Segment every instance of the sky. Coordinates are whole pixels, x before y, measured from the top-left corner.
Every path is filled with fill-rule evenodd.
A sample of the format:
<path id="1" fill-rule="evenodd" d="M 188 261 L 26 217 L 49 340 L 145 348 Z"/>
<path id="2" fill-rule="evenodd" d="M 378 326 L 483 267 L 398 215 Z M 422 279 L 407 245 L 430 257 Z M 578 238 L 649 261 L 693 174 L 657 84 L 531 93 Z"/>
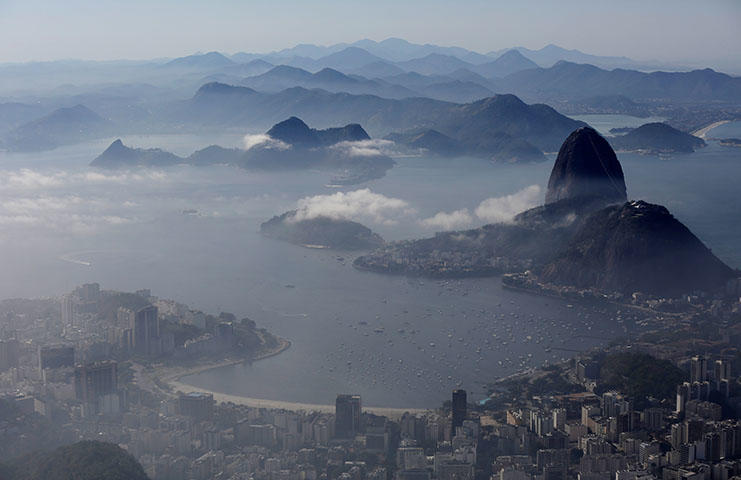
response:
<path id="1" fill-rule="evenodd" d="M 212 0 L 0 0 L 0 63 L 69 59 L 111 60 L 174 57 L 215 50 L 227 53 L 245 52 L 268 52 L 307 42 L 324 45 L 367 38 L 378 40 L 397 36 L 413 42 L 460 46 L 484 53 L 514 46 L 538 49 L 550 43 L 599 55 L 623 55 L 639 60 L 655 60 L 666 62 L 741 64 L 741 0 L 564 0 L 558 1 L 436 0 Z"/>

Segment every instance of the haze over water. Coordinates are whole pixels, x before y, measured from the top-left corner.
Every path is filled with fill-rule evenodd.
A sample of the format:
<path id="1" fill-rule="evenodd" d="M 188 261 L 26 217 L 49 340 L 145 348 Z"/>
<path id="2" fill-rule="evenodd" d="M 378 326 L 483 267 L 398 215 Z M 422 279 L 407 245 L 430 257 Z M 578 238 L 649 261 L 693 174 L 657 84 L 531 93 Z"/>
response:
<path id="1" fill-rule="evenodd" d="M 293 341 L 291 349 L 278 356 L 247 366 L 228 367 L 186 379 L 195 386 L 253 397 L 311 403 L 331 403 L 338 392 L 360 392 L 368 406 L 434 407 L 449 395 L 450 389 L 460 384 L 480 399 L 482 389 L 476 382 L 514 372 L 529 353 L 533 364 L 571 354 L 566 349 L 586 348 L 622 333 L 622 326 L 580 307 L 568 308 L 564 302 L 503 290 L 497 278 L 443 282 L 434 280 L 384 276 L 354 271 L 349 254 L 305 249 L 264 238 L 257 233 L 260 223 L 293 207 L 300 197 L 336 192 L 326 187 L 328 173 L 250 174 L 230 167 L 181 167 L 125 173 L 90 170 L 86 165 L 107 146 L 109 140 L 62 148 L 39 154 L 1 154 L 3 177 L 0 212 L 3 271 L 0 275 L 0 297 L 59 295 L 84 282 L 97 281 L 106 289 L 131 290 L 149 287 L 156 296 L 174 299 L 206 312 L 231 311 Z M 741 176 L 741 150 L 721 147 L 712 141 L 706 149 L 668 159 L 620 154 L 630 197 L 664 205 L 729 265 L 741 268 L 741 256 L 736 241 L 741 236 L 739 180 Z M 407 201 L 417 212 L 394 219 L 397 223 L 365 221 L 368 226 L 390 240 L 434 234 L 416 221 L 442 211 L 473 210 L 483 199 L 511 194 L 531 185 L 545 186 L 553 161 L 532 165 L 493 165 L 481 160 L 449 160 L 404 157 L 383 179 L 342 190 L 370 188 L 373 192 Z M 239 145 L 240 137 L 153 136 L 123 138 L 134 146 L 158 146 L 183 155 L 212 143 Z M 722 126 L 712 132 L 715 137 L 741 137 L 741 123 Z M 600 332 L 599 339 L 589 335 L 589 327 Z"/>

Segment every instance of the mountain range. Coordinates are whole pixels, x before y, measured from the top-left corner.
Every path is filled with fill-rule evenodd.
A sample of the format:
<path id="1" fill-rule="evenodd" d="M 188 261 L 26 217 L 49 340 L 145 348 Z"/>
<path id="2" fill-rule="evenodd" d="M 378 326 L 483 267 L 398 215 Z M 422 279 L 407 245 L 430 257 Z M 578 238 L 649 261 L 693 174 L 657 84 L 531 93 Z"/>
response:
<path id="1" fill-rule="evenodd" d="M 328 91 L 378 95 L 388 98 L 423 96 L 442 100 L 463 102 L 475 100 L 500 92 L 512 93 L 530 101 L 567 102 L 583 105 L 582 110 L 612 111 L 645 114 L 646 109 L 635 102 L 654 104 L 661 102 L 686 104 L 709 101 L 731 103 L 738 102 L 741 97 L 741 79 L 708 69 L 685 72 L 644 72 L 623 69 L 605 70 L 592 65 L 561 61 L 548 68 L 540 68 L 513 50 L 492 62 L 476 66 L 456 59 L 435 54 L 402 64 L 408 69 L 400 73 L 393 69 L 366 72 L 367 76 L 351 74 L 327 67 L 315 73 L 295 67 L 280 65 L 262 74 L 238 80 L 236 84 L 247 86 L 260 91 L 273 92 L 292 87 L 320 88 Z"/>
<path id="2" fill-rule="evenodd" d="M 609 95 L 622 95 L 634 101 L 687 103 L 696 102 L 738 102 L 741 97 L 741 78 L 717 72 L 711 69 L 696 70 L 688 72 L 657 72 L 647 73 L 624 69 L 604 70 L 592 65 L 560 61 L 551 67 L 525 70 L 514 73 L 499 81 L 496 86 L 501 90 L 512 92 L 531 100 L 579 100 L 590 97 Z"/>
<path id="3" fill-rule="evenodd" d="M 718 120 L 741 118 L 741 79 L 708 69 L 685 72 L 646 72 L 627 69 L 633 65 L 624 57 L 598 57 L 551 45 L 539 50 L 512 48 L 483 54 L 456 47 L 413 44 L 396 38 L 379 42 L 367 40 L 324 47 L 307 45 L 268 54 L 241 53 L 229 56 L 219 52 L 201 53 L 170 60 L 103 62 L 46 62 L 18 65 L 0 65 L 0 76 L 4 81 L 0 95 L 16 84 L 22 93 L 0 98 L 0 148 L 11 150 L 42 150 L 90 139 L 144 132 L 173 133 L 205 128 L 256 131 L 291 116 L 300 116 L 318 127 L 359 122 L 376 137 L 396 133 L 411 143 L 442 146 L 443 150 L 512 152 L 511 158 L 532 156 L 530 145 L 514 143 L 502 133 L 523 140 L 541 151 L 559 148 L 553 137 L 545 141 L 508 131 L 507 126 L 478 126 L 472 130 L 474 138 L 485 129 L 493 133 L 488 146 L 479 149 L 480 138 L 474 142 L 443 117 L 456 109 L 452 104 L 468 104 L 510 93 L 529 103 L 545 103 L 565 113 L 614 113 L 665 117 L 667 123 L 688 133 Z M 211 92 L 231 90 L 228 103 Z M 30 93 L 42 88 L 44 95 Z"/>
<path id="4" fill-rule="evenodd" d="M 214 83 L 203 86 L 192 99 L 179 105 L 170 113 L 172 122 L 184 122 L 206 126 L 226 125 L 230 126 L 259 124 L 268 121 L 275 121 L 277 117 L 298 116 L 316 125 L 359 123 L 374 137 L 383 136 L 394 132 L 417 131 L 433 129 L 466 145 L 469 150 L 482 154 L 495 153 L 502 148 L 500 144 L 509 138 L 526 142 L 540 151 L 555 151 L 566 134 L 584 124 L 564 116 L 545 105 L 528 105 L 513 95 L 498 95 L 472 103 L 458 104 L 424 98 L 388 99 L 370 95 L 354 95 L 299 88 L 292 88 L 273 94 L 261 93 L 249 88 Z"/>
<path id="5" fill-rule="evenodd" d="M 654 69 L 658 67 L 667 68 L 667 65 L 662 65 L 657 62 L 648 62 L 638 61 L 622 56 L 601 56 L 588 54 L 575 49 L 567 49 L 551 44 L 536 50 L 523 47 L 512 47 L 494 50 L 484 54 L 459 47 L 452 47 L 429 44 L 415 44 L 399 38 L 389 38 L 382 41 L 365 39 L 350 43 L 340 43 L 328 46 L 305 44 L 261 55 L 272 59 L 305 58 L 317 60 L 349 48 L 359 48 L 388 62 L 402 62 L 425 57 L 431 54 L 450 56 L 475 65 L 486 63 L 513 49 L 542 67 L 550 67 L 561 59 L 579 63 L 589 63 L 609 68 L 621 68 Z M 250 60 L 261 57 L 260 54 L 236 53 L 231 58 L 236 61 Z"/>

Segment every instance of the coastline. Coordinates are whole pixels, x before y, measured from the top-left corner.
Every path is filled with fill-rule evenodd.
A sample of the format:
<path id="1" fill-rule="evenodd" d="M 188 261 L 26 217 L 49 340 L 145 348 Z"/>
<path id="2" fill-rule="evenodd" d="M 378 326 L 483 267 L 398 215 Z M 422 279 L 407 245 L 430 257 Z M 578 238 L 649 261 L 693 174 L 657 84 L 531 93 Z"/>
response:
<path id="1" fill-rule="evenodd" d="M 186 376 L 196 374 L 223 367 L 248 362 L 258 361 L 278 355 L 292 346 L 290 341 L 281 337 L 276 337 L 280 343 L 277 347 L 261 353 L 249 359 L 226 359 L 221 361 L 209 363 L 190 368 L 166 371 L 156 371 L 151 375 L 152 379 L 157 379 L 171 388 L 173 393 L 178 391 L 183 393 L 200 392 L 212 394 L 216 403 L 231 403 L 256 408 L 279 409 L 292 411 L 334 413 L 336 407 L 331 404 L 315 404 L 266 399 L 236 395 L 196 387 L 183 382 L 179 379 Z M 431 409 L 381 407 L 364 406 L 363 411 L 392 418 L 399 418 L 405 413 L 421 413 L 431 411 Z"/>
<path id="2" fill-rule="evenodd" d="M 508 289 L 533 295 L 551 298 L 567 302 L 576 303 L 582 305 L 610 305 L 633 310 L 649 314 L 655 315 L 659 314 L 671 317 L 681 317 L 683 313 L 658 311 L 648 307 L 612 300 L 600 298 L 594 298 L 590 299 L 574 297 L 566 297 L 550 291 L 524 287 L 520 286 L 512 285 L 502 282 L 502 287 Z"/>
<path id="3" fill-rule="evenodd" d="M 291 347 L 292 343 L 288 340 L 284 338 L 275 336 L 278 341 L 278 346 L 260 353 L 250 358 L 229 358 L 214 362 L 209 362 L 193 367 L 182 369 L 178 369 L 177 367 L 171 368 L 165 371 L 161 370 L 155 372 L 152 376 L 169 385 L 175 383 L 187 385 L 178 381 L 183 377 L 201 373 L 222 367 L 261 360 L 278 355 Z"/>
<path id="4" fill-rule="evenodd" d="M 693 132 L 692 131 L 692 135 L 704 139 L 706 139 L 707 134 L 713 129 L 719 126 L 730 122 L 730 120 L 720 120 L 722 121 L 717 121 L 710 124 Z"/>
<path id="5" fill-rule="evenodd" d="M 181 382 L 177 380 L 166 381 L 173 389 L 184 393 L 195 392 L 203 392 L 212 394 L 216 402 L 223 403 L 229 402 L 240 405 L 256 408 L 277 409 L 293 411 L 329 413 L 334 413 L 335 409 L 335 405 L 327 404 L 314 404 L 264 399 L 222 393 L 211 390 L 198 388 Z M 405 413 L 411 413 L 411 414 L 428 412 L 433 409 L 404 408 L 363 406 L 363 411 L 366 412 L 384 416 L 394 419 L 399 418 Z"/>

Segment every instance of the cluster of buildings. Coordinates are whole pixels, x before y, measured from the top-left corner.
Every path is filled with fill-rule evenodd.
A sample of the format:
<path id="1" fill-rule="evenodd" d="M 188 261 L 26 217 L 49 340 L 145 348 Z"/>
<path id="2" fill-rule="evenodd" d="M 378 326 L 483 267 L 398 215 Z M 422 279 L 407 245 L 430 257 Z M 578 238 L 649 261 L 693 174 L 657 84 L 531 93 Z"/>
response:
<path id="1" fill-rule="evenodd" d="M 357 268 L 379 272 L 403 272 L 410 275 L 421 275 L 434 277 L 478 275 L 488 275 L 510 271 L 520 271 L 532 267 L 532 262 L 528 260 L 519 260 L 501 256 L 495 257 L 479 247 L 475 240 L 471 240 L 469 249 L 460 244 L 453 248 L 439 248 L 426 252 L 418 252 L 416 241 L 408 241 L 396 242 L 357 259 L 353 265 Z"/>
<path id="2" fill-rule="evenodd" d="M 119 444 L 135 456 L 152 480 L 312 480 L 331 479 L 354 480 L 432 480 L 473 480 L 476 474 L 480 423 L 467 412 L 466 392 L 460 390 L 453 392 L 453 403 L 451 412 L 407 413 L 394 419 L 363 411 L 360 395 L 337 395 L 334 413 L 255 408 L 231 403 L 216 403 L 212 394 L 196 392 L 183 393 L 152 399 L 139 398 L 129 403 L 127 410 L 118 414 L 104 412 L 70 421 L 65 426 L 75 439 L 95 439 Z M 105 381 L 96 377 L 92 380 L 96 388 L 105 386 Z"/>
<path id="3" fill-rule="evenodd" d="M 731 372 L 731 362 L 722 358 L 712 359 L 696 354 L 687 364 L 690 381 L 677 385 L 676 403 L 643 397 L 637 406 L 628 392 L 600 390 L 599 364 L 591 359 L 580 360 L 561 373 L 584 388 L 577 392 L 534 396 L 526 395 L 482 419 L 483 437 L 491 447 L 491 455 L 494 459 L 491 476 L 501 479 L 562 479 L 569 478 L 610 480 L 631 479 L 673 479 L 722 480 L 741 476 L 741 386 Z"/>
<path id="4" fill-rule="evenodd" d="M 676 384 L 676 399 L 644 398 L 637 402 L 634 392 L 605 387 L 601 376 L 603 355 L 586 355 L 571 362 L 521 374 L 523 390 L 496 389 L 486 404 L 471 404 L 465 390 L 454 390 L 450 404 L 439 410 L 385 417 L 364 411 L 360 395 L 346 394 L 336 396 L 334 412 L 290 411 L 216 402 L 211 393 L 177 393 L 162 385 L 146 384 L 152 377 L 140 374 L 155 363 L 227 350 L 240 341 L 238 329 L 254 328 L 254 324 L 239 325 L 227 314 L 217 317 L 194 312 L 172 302 L 157 300 L 145 291 L 112 300 L 94 284 L 81 287 L 61 301 L 4 304 L 0 324 L 0 411 L 10 407 L 14 415 L 0 416 L 0 457 L 10 458 L 47 442 L 68 443 L 87 438 L 120 444 L 141 463 L 151 480 L 554 480 L 573 478 L 588 480 L 663 479 L 726 480 L 741 476 L 741 384 L 738 377 L 741 345 L 733 347 L 735 327 L 722 323 L 723 341 L 701 340 L 707 354 L 683 355 L 701 339 L 679 346 L 655 345 L 652 354 L 668 358 L 686 372 L 686 378 Z M 196 333 L 174 341 L 179 329 Z"/>
<path id="5" fill-rule="evenodd" d="M 4 407 L 25 415 L 35 415 L 69 439 L 88 438 L 89 423 L 105 419 L 106 430 L 123 425 L 122 419 L 160 408 L 150 389 L 138 384 L 136 369 L 162 363 L 177 365 L 230 355 L 234 358 L 249 358 L 261 348 L 264 340 L 272 338 L 267 332 L 257 332 L 253 321 L 237 322 L 233 315 L 224 313 L 217 317 L 190 310 L 183 305 L 153 297 L 148 290 L 126 293 L 101 291 L 99 284 L 85 284 L 59 299 L 5 300 L 0 308 L 0 401 Z M 0 445 L 0 454 L 8 457 L 24 453 L 36 441 L 45 444 L 37 422 L 29 420 L 4 429 L 0 425 L 0 438 L 12 434 L 24 438 L 23 442 L 10 442 Z"/>
<path id="6" fill-rule="evenodd" d="M 528 269 L 521 273 L 510 273 L 502 275 L 502 284 L 507 287 L 527 290 L 531 292 L 549 296 L 553 296 L 571 300 L 592 301 L 605 301 L 623 304 L 658 312 L 680 315 L 690 313 L 696 314 L 701 313 L 710 315 L 716 318 L 728 320 L 737 317 L 741 312 L 741 278 L 730 279 L 723 288 L 713 294 L 698 291 L 679 296 L 675 298 L 652 295 L 640 292 L 634 292 L 629 295 L 618 292 L 601 291 L 591 288 L 579 288 L 567 285 L 559 285 L 541 282 L 538 276 Z"/>

